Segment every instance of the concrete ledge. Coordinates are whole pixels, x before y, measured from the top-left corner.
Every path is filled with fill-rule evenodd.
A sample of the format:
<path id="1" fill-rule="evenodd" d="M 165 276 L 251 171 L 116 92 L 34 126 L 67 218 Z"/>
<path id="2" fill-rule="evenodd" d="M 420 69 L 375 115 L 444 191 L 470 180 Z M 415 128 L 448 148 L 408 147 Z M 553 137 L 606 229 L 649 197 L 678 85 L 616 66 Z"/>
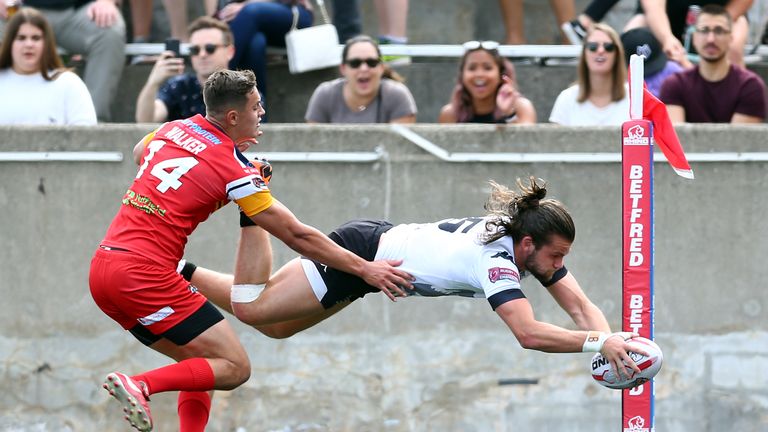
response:
<path id="1" fill-rule="evenodd" d="M 244 387 L 215 396 L 211 430 L 356 430 L 418 432 L 429 430 L 481 431 L 541 429 L 579 431 L 609 430 L 620 422 L 620 394 L 600 387 L 588 378 L 588 354 L 551 355 L 522 350 L 485 302 L 459 298 L 409 299 L 393 304 L 374 294 L 313 329 L 286 341 L 269 340 L 243 325 L 234 324 L 253 362 L 253 377 Z M 101 377 L 115 368 L 131 373 L 165 364 L 167 360 L 143 348 L 96 308 L 87 290 L 88 262 L 137 169 L 129 158 L 133 144 L 154 125 L 111 125 L 88 128 L 44 128 L 0 127 L 3 152 L 122 152 L 123 162 L 0 162 L 0 235 L 5 245 L 0 251 L 1 296 L 7 313 L 0 315 L 0 375 L 0 428 L 43 431 L 124 430 L 118 407 L 98 388 Z M 666 362 L 657 381 L 657 431 L 724 430 L 724 425 L 737 424 L 736 430 L 761 430 L 768 412 L 762 387 L 729 385 L 722 369 L 756 365 L 768 355 L 768 319 L 759 270 L 768 247 L 758 239 L 768 237 L 762 215 L 768 211 L 760 197 L 768 180 L 768 161 L 692 163 L 697 180 L 680 180 L 664 162 L 655 164 L 656 331 Z M 568 266 L 616 329 L 620 320 L 620 179 L 618 162 L 572 163 L 444 162 L 395 133 L 387 125 L 359 126 L 268 124 L 258 152 L 379 152 L 386 156 L 374 162 L 275 162 L 273 193 L 303 220 L 326 231 L 354 217 L 386 218 L 398 223 L 481 214 L 489 177 L 506 184 L 529 174 L 549 180 L 551 195 L 567 203 L 579 228 Z M 412 130 L 451 153 L 614 153 L 618 151 L 618 128 L 511 127 L 488 125 L 415 125 Z M 763 152 L 768 126 L 701 125 L 679 128 L 687 152 L 707 154 Z M 187 247 L 186 258 L 215 269 L 231 270 L 238 228 L 236 210 L 224 207 L 199 228 Z M 539 319 L 572 327 L 565 315 L 537 284 L 527 281 L 524 287 Z M 175 393 L 152 396 L 157 430 L 175 430 Z M 296 255 L 274 240 L 276 266 Z M 505 379 L 538 379 L 536 386 L 498 386 Z"/>

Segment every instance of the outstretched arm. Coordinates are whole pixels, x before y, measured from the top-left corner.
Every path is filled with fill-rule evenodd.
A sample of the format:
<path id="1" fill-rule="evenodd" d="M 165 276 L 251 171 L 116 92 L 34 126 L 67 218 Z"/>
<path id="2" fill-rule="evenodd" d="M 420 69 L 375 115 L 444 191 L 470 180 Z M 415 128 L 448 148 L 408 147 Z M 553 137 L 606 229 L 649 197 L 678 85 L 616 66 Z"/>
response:
<path id="1" fill-rule="evenodd" d="M 507 325 L 524 348 L 553 353 L 594 352 L 601 352 L 605 358 L 609 360 L 614 370 L 623 376 L 627 375 L 625 368 L 619 366 L 622 361 L 636 372 L 641 372 L 637 366 L 628 355 L 628 350 L 638 351 L 626 344 L 626 339 L 636 336 L 630 333 L 616 333 L 610 334 L 599 331 L 574 331 L 536 320 L 531 306 L 527 299 L 520 298 L 505 303 L 496 308 L 496 312 Z"/>
<path id="2" fill-rule="evenodd" d="M 291 211 L 281 203 L 276 200 L 269 208 L 251 217 L 252 221 L 282 241 L 293 250 L 305 256 L 339 270 L 359 276 L 368 284 L 377 288 L 385 293 L 390 299 L 395 300 L 395 294 L 404 297 L 405 293 L 401 287 L 412 288 L 411 282 L 412 278 L 409 274 L 393 267 L 401 263 L 397 261 L 367 261 L 338 245 L 318 230 L 299 221 Z"/>
<path id="3" fill-rule="evenodd" d="M 594 305 L 587 297 L 573 275 L 569 271 L 564 277 L 548 287 L 549 292 L 558 303 L 563 310 L 565 310 L 579 328 L 583 330 L 594 330 L 604 332 L 610 332 L 611 330 L 607 320 L 601 310 Z"/>

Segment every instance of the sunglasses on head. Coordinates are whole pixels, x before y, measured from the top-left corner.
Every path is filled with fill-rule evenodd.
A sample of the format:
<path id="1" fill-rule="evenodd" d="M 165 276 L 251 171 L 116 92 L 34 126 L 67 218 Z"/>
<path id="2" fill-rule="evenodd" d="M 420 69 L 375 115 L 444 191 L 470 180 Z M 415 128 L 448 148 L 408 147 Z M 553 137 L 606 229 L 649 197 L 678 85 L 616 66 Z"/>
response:
<path id="1" fill-rule="evenodd" d="M 475 40 L 473 41 L 469 41 L 462 44 L 462 46 L 465 51 L 469 51 L 476 50 L 481 48 L 485 50 L 489 50 L 490 51 L 499 49 L 499 43 L 495 41 L 479 41 Z"/>
<path id="2" fill-rule="evenodd" d="M 206 44 L 202 46 L 196 45 L 189 45 L 189 52 L 191 56 L 195 56 L 200 54 L 203 48 L 207 54 L 212 54 L 220 47 L 224 46 L 226 45 L 212 44 Z"/>
<path id="3" fill-rule="evenodd" d="M 612 52 L 616 49 L 616 45 L 612 42 L 606 42 L 602 43 L 598 42 L 587 42 L 585 45 L 588 50 L 592 52 L 596 52 L 601 45 L 606 52 Z"/>
<path id="4" fill-rule="evenodd" d="M 379 65 L 381 61 L 379 58 L 368 58 L 364 59 L 356 58 L 351 59 L 347 59 L 345 63 L 349 66 L 354 69 L 359 68 L 364 62 L 369 68 L 373 68 Z"/>

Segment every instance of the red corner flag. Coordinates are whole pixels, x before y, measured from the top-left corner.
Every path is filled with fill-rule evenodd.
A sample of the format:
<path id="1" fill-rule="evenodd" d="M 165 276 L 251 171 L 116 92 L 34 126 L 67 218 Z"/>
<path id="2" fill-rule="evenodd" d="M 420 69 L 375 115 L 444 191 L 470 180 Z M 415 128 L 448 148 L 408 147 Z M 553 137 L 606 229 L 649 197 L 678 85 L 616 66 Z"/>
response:
<path id="1" fill-rule="evenodd" d="M 639 120 L 639 108 L 634 104 L 633 96 L 638 95 L 640 83 L 642 83 L 643 98 L 642 103 L 642 118 L 652 122 L 654 130 L 653 136 L 668 161 L 676 173 L 684 178 L 693 179 L 694 175 L 670 119 L 665 104 L 648 91 L 643 78 L 643 56 L 632 55 L 628 72 L 628 78 L 630 89 L 630 118 Z M 637 67 L 636 74 L 636 80 L 632 79 L 632 69 Z"/>
<path id="2" fill-rule="evenodd" d="M 643 91 L 643 118 L 649 120 L 653 123 L 654 131 L 653 136 L 670 164 L 677 174 L 685 178 L 693 179 L 694 175 L 670 119 L 665 104 L 658 99 L 644 86 Z"/>

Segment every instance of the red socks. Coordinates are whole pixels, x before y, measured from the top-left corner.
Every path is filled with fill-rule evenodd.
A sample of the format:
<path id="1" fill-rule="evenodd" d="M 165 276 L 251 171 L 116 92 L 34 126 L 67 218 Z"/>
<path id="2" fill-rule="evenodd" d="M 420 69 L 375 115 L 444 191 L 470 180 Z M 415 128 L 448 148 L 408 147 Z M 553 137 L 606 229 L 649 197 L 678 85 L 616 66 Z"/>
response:
<path id="1" fill-rule="evenodd" d="M 180 424 L 180 432 L 204 432 L 208 421 L 211 402 L 211 398 L 207 392 L 195 392 L 183 391 L 179 393 L 178 404 L 178 412 Z"/>
<path id="2" fill-rule="evenodd" d="M 147 385 L 149 394 L 153 394 L 168 391 L 204 392 L 214 389 L 214 374 L 207 360 L 203 358 L 193 358 L 184 360 L 180 362 L 156 369 L 137 375 L 131 377 L 133 380 L 142 381 Z M 207 405 L 210 406 L 210 399 Z"/>

